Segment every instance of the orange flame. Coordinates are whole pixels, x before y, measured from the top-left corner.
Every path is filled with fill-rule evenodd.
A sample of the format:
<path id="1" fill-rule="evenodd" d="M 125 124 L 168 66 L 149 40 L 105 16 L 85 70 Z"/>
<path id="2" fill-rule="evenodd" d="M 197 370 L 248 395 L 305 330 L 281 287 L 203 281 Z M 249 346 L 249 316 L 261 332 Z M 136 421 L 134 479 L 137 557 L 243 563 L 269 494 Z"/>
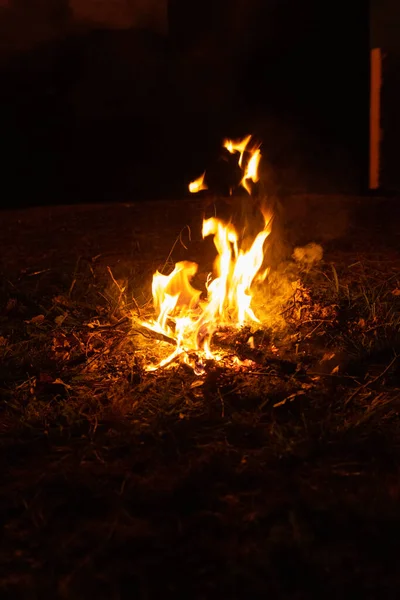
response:
<path id="1" fill-rule="evenodd" d="M 223 146 L 231 153 L 239 152 L 239 157 L 238 164 L 243 170 L 243 161 L 244 153 L 247 152 L 251 155 L 244 169 L 244 174 L 240 183 L 248 193 L 251 196 L 251 189 L 249 183 L 249 179 L 255 183 L 259 180 L 258 169 L 261 158 L 261 153 L 258 145 L 248 150 L 248 148 L 251 138 L 251 134 L 244 138 L 235 142 L 225 138 Z"/>
<path id="2" fill-rule="evenodd" d="M 227 149 L 231 154 L 238 152 L 240 153 L 239 159 L 238 163 L 241 168 L 242 166 L 243 156 L 246 149 L 251 139 L 251 135 L 249 135 L 244 138 L 235 142 L 229 139 L 224 139 L 223 147 Z"/>
<path id="3" fill-rule="evenodd" d="M 251 195 L 251 189 L 249 185 L 248 180 L 252 180 L 255 184 L 259 179 L 258 170 L 259 162 L 260 164 L 261 154 L 259 148 L 255 148 L 252 152 L 251 156 L 246 166 L 245 172 L 242 180 L 241 185 L 245 188 L 249 195 Z"/>
<path id="4" fill-rule="evenodd" d="M 189 183 L 189 191 L 192 193 L 197 193 L 208 188 L 204 181 L 205 177 L 205 171 L 201 176 L 192 182 Z"/>
<path id="5" fill-rule="evenodd" d="M 264 227 L 256 236 L 249 250 L 245 251 L 239 247 L 239 236 L 231 223 L 227 224 L 215 217 L 203 220 L 202 234 L 204 238 L 212 235 L 217 254 L 214 266 L 214 275 L 209 274 L 206 285 L 206 298 L 202 298 L 202 292 L 192 286 L 191 282 L 199 267 L 196 263 L 185 261 L 176 263 L 174 270 L 167 276 L 158 272 L 154 274 L 152 288 L 154 307 L 157 313 L 156 320 L 142 322 L 143 326 L 166 337 L 176 345 L 174 351 L 156 366 L 147 367 L 150 371 L 169 364 L 180 355 L 186 363 L 190 363 L 189 354 L 194 352 L 200 357 L 219 360 L 219 355 L 212 351 L 212 337 L 218 328 L 226 326 L 240 327 L 251 322 L 260 323 L 252 308 L 252 285 L 255 280 L 264 280 L 268 273 L 268 268 L 261 270 L 264 260 L 263 245 L 271 231 L 272 214 L 264 211 Z M 246 165 L 241 183 L 248 193 L 252 194 L 248 181 L 258 182 L 258 169 L 261 156 L 260 149 L 256 147 L 249 151 L 250 157 Z M 252 136 L 248 136 L 239 142 L 224 140 L 224 147 L 231 152 L 240 152 L 239 166 Z M 204 188 L 204 173 L 199 179 L 189 185 L 190 191 L 198 191 Z"/>

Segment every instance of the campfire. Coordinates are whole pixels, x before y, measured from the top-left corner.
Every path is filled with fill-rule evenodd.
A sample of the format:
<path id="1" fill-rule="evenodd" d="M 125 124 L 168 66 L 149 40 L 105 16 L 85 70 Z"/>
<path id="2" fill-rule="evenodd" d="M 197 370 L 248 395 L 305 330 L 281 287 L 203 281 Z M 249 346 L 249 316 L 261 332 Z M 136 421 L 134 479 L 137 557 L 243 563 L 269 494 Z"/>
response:
<path id="1" fill-rule="evenodd" d="M 202 232 L 203 239 L 212 235 L 217 254 L 213 270 L 206 278 L 205 290 L 197 290 L 191 283 L 198 270 L 198 264 L 190 261 L 177 262 L 169 276 L 157 271 L 153 276 L 152 289 L 153 302 L 156 315 L 154 320 L 142 321 L 141 325 L 159 335 L 163 341 L 173 345 L 175 349 L 157 364 L 147 366 L 147 370 L 155 370 L 168 365 L 178 359 L 192 366 L 196 372 L 201 373 L 206 360 L 222 361 L 223 354 L 213 345 L 213 337 L 218 331 L 262 324 L 253 305 L 253 287 L 267 280 L 270 268 L 265 264 L 264 243 L 271 232 L 273 214 L 267 206 L 260 204 L 260 230 L 245 250 L 242 246 L 241 237 L 232 223 L 223 221 L 215 217 L 203 219 Z M 252 135 L 238 141 L 225 140 L 223 146 L 229 153 L 238 155 L 238 165 L 242 171 L 241 185 L 251 198 L 252 186 L 259 181 L 258 171 L 261 158 L 260 146 L 251 144 Z M 199 178 L 189 184 L 190 193 L 196 193 L 207 188 L 205 172 Z"/>

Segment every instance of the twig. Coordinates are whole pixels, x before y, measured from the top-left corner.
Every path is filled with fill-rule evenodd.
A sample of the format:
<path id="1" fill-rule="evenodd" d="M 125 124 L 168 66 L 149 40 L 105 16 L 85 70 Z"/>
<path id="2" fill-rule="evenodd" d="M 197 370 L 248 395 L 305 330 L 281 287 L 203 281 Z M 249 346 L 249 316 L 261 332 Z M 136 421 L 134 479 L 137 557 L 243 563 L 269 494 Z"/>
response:
<path id="1" fill-rule="evenodd" d="M 100 325 L 96 327 L 96 330 L 103 330 L 107 329 L 108 330 L 113 329 L 126 322 L 129 321 L 129 317 L 125 316 L 118 320 L 116 323 L 112 324 Z"/>
<path id="2" fill-rule="evenodd" d="M 303 390 L 299 390 L 294 393 L 290 395 L 283 400 L 277 403 L 273 404 L 273 408 L 275 408 L 280 407 L 284 405 L 288 402 L 293 402 L 297 397 L 305 395 L 305 391 Z"/>
<path id="3" fill-rule="evenodd" d="M 141 318 L 141 313 L 140 308 L 135 298 L 133 297 L 135 296 L 132 296 L 132 300 L 135 306 L 137 313 L 138 317 Z"/>
<path id="4" fill-rule="evenodd" d="M 320 321 L 312 331 L 305 335 L 304 339 L 306 339 L 311 338 L 314 333 L 320 328 L 324 321 L 322 320 L 320 320 Z"/>
<path id="5" fill-rule="evenodd" d="M 125 291 L 126 287 L 121 287 L 120 285 L 114 277 L 110 267 L 108 266 L 107 265 L 107 269 L 113 282 L 116 286 L 119 291 L 119 297 L 116 305 L 112 313 L 112 317 L 119 306 L 123 295 Z"/>
<path id="6" fill-rule="evenodd" d="M 115 279 L 110 267 L 108 266 L 107 265 L 107 269 L 113 282 L 116 286 L 120 292 L 122 294 L 125 290 L 125 288 L 121 288 L 120 284 L 118 283 L 116 279 Z"/>
<path id="7" fill-rule="evenodd" d="M 37 271 L 27 274 L 28 277 L 36 276 L 37 275 L 47 272 L 51 271 L 51 268 L 46 268 L 48 269 L 45 269 Z"/>
<path id="8" fill-rule="evenodd" d="M 331 263 L 331 267 L 334 278 L 336 292 L 338 295 L 339 291 L 339 282 L 337 272 L 335 267 L 333 263 Z"/>
<path id="9" fill-rule="evenodd" d="M 164 269 L 165 269 L 172 254 L 178 242 L 180 242 L 183 247 L 187 250 L 187 248 L 183 242 L 182 239 L 182 234 L 185 229 L 187 229 L 188 233 L 189 241 L 191 241 L 191 230 L 189 226 L 190 225 L 185 225 L 185 227 L 181 230 L 172 247 L 169 253 L 163 266 L 160 271 L 160 273 L 163 273 Z"/>
<path id="10" fill-rule="evenodd" d="M 218 387 L 218 393 L 221 403 L 221 417 L 224 418 L 225 416 L 225 405 L 223 396 L 221 393 L 220 389 Z"/>
<path id="11" fill-rule="evenodd" d="M 164 341 L 171 344 L 172 345 L 176 346 L 177 345 L 176 340 L 173 339 L 164 334 L 148 329 L 144 326 L 140 328 L 132 330 L 132 331 L 140 334 L 144 337 L 148 339 L 155 339 L 160 341 Z"/>
<path id="12" fill-rule="evenodd" d="M 361 386 L 351 394 L 349 398 L 345 401 L 344 406 L 347 406 L 361 391 L 365 389 L 369 386 L 375 383 L 384 376 L 393 365 L 396 361 L 398 359 L 398 355 L 395 355 L 391 362 L 387 366 L 381 373 Z"/>
<path id="13" fill-rule="evenodd" d="M 82 260 L 86 260 L 89 265 L 93 277 L 95 276 L 94 273 L 93 269 L 91 265 L 92 261 L 92 259 L 85 256 L 83 256 L 79 255 L 77 260 L 76 263 L 73 274 L 73 279 L 70 288 L 69 287 L 68 297 L 71 297 L 71 295 L 76 283 L 76 277 L 79 270 L 80 264 Z"/>

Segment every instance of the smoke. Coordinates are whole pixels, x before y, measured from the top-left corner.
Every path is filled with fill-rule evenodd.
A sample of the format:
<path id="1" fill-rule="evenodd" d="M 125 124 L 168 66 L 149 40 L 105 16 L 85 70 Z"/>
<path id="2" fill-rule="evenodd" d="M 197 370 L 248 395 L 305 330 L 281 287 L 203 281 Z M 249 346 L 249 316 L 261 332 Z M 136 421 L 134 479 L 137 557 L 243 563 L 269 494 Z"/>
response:
<path id="1" fill-rule="evenodd" d="M 323 248 L 318 244 L 312 242 L 302 247 L 296 247 L 293 253 L 293 257 L 296 262 L 301 264 L 308 268 L 321 261 L 323 256 Z"/>

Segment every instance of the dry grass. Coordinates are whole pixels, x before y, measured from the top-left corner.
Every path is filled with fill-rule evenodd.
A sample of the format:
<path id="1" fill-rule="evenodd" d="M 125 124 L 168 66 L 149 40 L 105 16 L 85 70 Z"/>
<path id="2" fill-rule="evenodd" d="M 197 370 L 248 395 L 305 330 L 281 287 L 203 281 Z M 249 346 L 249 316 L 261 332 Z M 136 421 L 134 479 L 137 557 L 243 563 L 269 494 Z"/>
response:
<path id="1" fill-rule="evenodd" d="M 152 273 L 164 260 L 110 261 L 110 257 L 80 258 L 67 268 L 35 269 L 21 277 L 2 279 L 0 356 L 2 473 L 0 511 L 5 527 L 0 556 L 0 590 L 15 597 L 110 598 L 139 597 L 256 598 L 268 592 L 277 598 L 346 597 L 361 591 L 366 598 L 394 597 L 397 590 L 400 522 L 397 509 L 400 492 L 398 481 L 400 377 L 400 280 L 396 261 L 333 253 L 314 269 L 296 269 L 297 289 L 282 309 L 287 327 L 274 331 L 262 328 L 254 333 L 255 349 L 248 347 L 248 329 L 215 341 L 250 364 L 244 368 L 211 364 L 200 378 L 182 363 L 151 374 L 143 368 L 161 344 L 148 337 L 134 319 L 152 314 L 148 288 Z"/>

